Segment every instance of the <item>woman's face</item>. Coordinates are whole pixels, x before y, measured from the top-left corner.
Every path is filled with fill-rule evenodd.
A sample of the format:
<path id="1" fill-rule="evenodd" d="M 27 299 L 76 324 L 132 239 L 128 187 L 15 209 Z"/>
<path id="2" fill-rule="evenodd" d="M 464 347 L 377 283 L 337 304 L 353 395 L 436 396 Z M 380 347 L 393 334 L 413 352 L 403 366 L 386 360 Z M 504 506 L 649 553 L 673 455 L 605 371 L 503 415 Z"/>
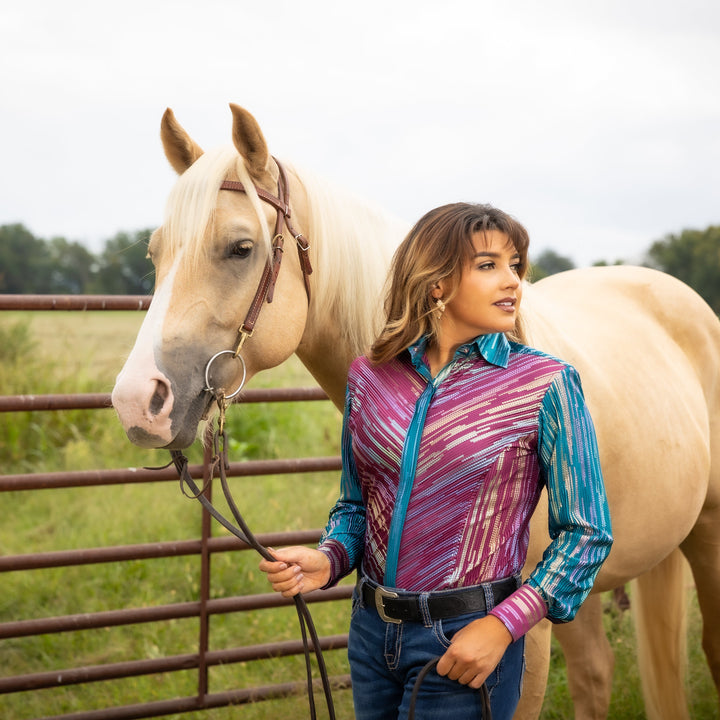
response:
<path id="1" fill-rule="evenodd" d="M 473 235 L 474 255 L 464 269 L 454 297 L 446 303 L 446 308 L 440 320 L 440 342 L 445 345 L 458 346 L 470 341 L 479 335 L 512 331 L 515 325 L 522 293 L 521 277 L 521 258 L 506 234 L 496 230 L 491 230 Z M 434 298 L 443 298 L 449 288 L 441 281 L 432 293 Z"/>

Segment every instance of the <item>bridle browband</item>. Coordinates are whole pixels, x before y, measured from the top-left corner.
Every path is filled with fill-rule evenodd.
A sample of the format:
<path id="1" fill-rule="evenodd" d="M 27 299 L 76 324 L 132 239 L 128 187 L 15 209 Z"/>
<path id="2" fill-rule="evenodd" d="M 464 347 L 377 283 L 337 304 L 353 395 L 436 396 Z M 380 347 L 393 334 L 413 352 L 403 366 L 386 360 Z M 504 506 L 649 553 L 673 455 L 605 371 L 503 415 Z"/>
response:
<path id="1" fill-rule="evenodd" d="M 310 302 L 311 293 L 309 277 L 312 271 L 309 255 L 309 243 L 303 235 L 297 232 L 292 224 L 289 194 L 289 186 L 285 169 L 277 159 L 273 158 L 278 168 L 278 192 L 277 197 L 262 188 L 253 186 L 259 198 L 274 207 L 277 213 L 272 248 L 272 256 L 267 262 L 254 297 L 244 321 L 238 329 L 238 342 L 235 355 L 238 355 L 246 338 L 251 337 L 259 314 L 264 302 L 272 302 L 277 278 L 282 260 L 284 240 L 282 232 L 284 225 L 296 241 L 300 265 L 302 271 L 308 302 Z M 247 193 L 245 186 L 240 181 L 224 180 L 219 189 Z"/>

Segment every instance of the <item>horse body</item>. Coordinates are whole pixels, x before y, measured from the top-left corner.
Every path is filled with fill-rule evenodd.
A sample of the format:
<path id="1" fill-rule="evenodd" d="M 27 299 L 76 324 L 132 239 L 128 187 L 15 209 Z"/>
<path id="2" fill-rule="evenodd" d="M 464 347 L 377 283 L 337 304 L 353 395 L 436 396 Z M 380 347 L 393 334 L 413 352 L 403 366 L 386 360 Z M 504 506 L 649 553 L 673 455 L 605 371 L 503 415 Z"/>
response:
<path id="1" fill-rule="evenodd" d="M 710 469 L 709 447 L 711 412 L 718 432 L 717 401 L 712 392 L 718 381 L 708 372 L 704 388 L 698 373 L 699 367 L 720 368 L 720 334 L 707 334 L 718 322 L 706 304 L 683 284 L 667 275 L 643 268 L 621 266 L 612 268 L 588 268 L 552 276 L 527 289 L 523 304 L 529 344 L 573 363 L 581 375 L 588 404 L 595 422 L 611 508 L 615 545 L 622 551 L 613 550 L 601 570 L 596 587 L 600 590 L 611 589 L 645 572 L 680 545 L 695 524 L 706 499 Z"/>
<path id="2" fill-rule="evenodd" d="M 526 288 L 523 307 L 528 342 L 577 366 L 596 427 L 616 543 L 593 588 L 596 593 L 638 578 L 639 619 L 648 621 L 642 633 L 660 656 L 648 659 L 646 691 L 649 717 L 686 717 L 681 677 L 661 670 L 672 665 L 681 647 L 665 642 L 670 633 L 657 631 L 657 617 L 676 624 L 678 613 L 667 602 L 654 606 L 659 590 L 643 591 L 661 577 L 666 589 L 683 587 L 674 562 L 680 547 L 693 568 L 704 622 L 704 645 L 716 684 L 720 686 L 720 628 L 715 627 L 720 601 L 720 322 L 694 292 L 669 276 L 642 268 L 615 267 L 578 270 L 552 276 Z M 113 403 L 132 441 L 146 447 L 186 447 L 195 438 L 199 421 L 210 411 L 211 397 L 205 390 L 208 358 L 237 344 L 237 329 L 252 299 L 267 258 L 274 211 L 259 201 L 251 186 L 272 192 L 277 185 L 277 169 L 255 120 L 245 111 L 233 105 L 233 152 L 204 154 L 167 111 L 161 126 L 166 156 L 181 176 L 169 202 L 166 221 L 151 239 L 150 250 L 157 269 L 157 289 L 139 336 L 113 391 Z M 241 349 L 248 377 L 296 353 L 339 408 L 343 405 L 347 370 L 352 358 L 364 351 L 377 329 L 389 257 L 406 230 L 395 222 L 289 168 L 288 174 L 294 223 L 311 242 L 312 294 L 308 299 L 295 252 L 286 252 L 271 302 L 263 305 L 255 331 Z M 589 597 L 574 622 L 556 629 L 568 661 L 568 674 L 577 717 L 605 717 L 609 700 L 612 657 L 603 628 L 598 594 Z M 549 623 L 545 621 L 530 633 L 527 646 L 529 677 L 517 716 L 532 719 L 540 714 L 549 654 Z M 541 504 L 533 517 L 528 565 L 532 569 L 547 543 L 547 507 Z M 212 386 L 232 389 L 239 381 L 238 361 L 229 357 L 213 368 Z M 248 189 L 246 194 L 218 190 L 223 179 L 240 180 Z M 663 700 L 663 692 L 675 697 L 674 704 Z"/>
<path id="3" fill-rule="evenodd" d="M 672 277 L 643 268 L 617 267 L 576 270 L 549 277 L 526 289 L 523 304 L 528 343 L 569 361 L 578 368 L 596 429 L 613 524 L 614 547 L 596 579 L 594 593 L 609 590 L 635 579 L 634 605 L 641 674 L 648 718 L 688 718 L 681 668 L 685 652 L 685 575 L 678 548 L 685 554 L 693 570 L 704 621 L 704 645 L 716 685 L 720 687 L 720 635 L 712 619 L 720 609 L 720 446 L 720 323 L 707 305 L 689 288 Z M 568 662 L 568 676 L 577 718 L 606 718 L 611 688 L 612 653 L 603 629 L 599 594 L 589 597 L 574 622 L 554 628 Z M 527 567 L 533 568 L 549 539 L 544 527 L 534 521 Z M 541 664 L 538 679 L 530 672 L 529 685 L 544 687 L 546 666 Z M 536 702 L 521 706 L 521 717 L 536 717 Z M 537 641 L 544 652 L 549 646 L 549 634 Z"/>

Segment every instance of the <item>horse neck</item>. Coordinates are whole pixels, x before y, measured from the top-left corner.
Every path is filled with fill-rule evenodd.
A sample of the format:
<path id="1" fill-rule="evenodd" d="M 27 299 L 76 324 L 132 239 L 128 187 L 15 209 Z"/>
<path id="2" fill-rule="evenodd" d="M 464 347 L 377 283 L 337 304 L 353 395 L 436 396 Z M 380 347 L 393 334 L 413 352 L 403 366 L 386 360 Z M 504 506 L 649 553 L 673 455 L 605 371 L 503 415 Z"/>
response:
<path id="1" fill-rule="evenodd" d="M 383 290 L 392 253 L 406 233 L 406 225 L 370 204 L 330 186 L 314 177 L 304 174 L 301 179 L 293 167 L 291 171 L 298 183 L 305 225 L 313 252 L 312 296 L 305 331 L 296 354 L 339 408 L 343 406 L 348 367 L 353 358 L 367 351 L 378 331 L 382 316 Z"/>
<path id="2" fill-rule="evenodd" d="M 346 380 L 350 363 L 354 357 L 352 353 L 345 351 L 341 339 L 330 334 L 303 339 L 296 351 L 296 355 L 326 393 L 335 406 L 341 411 L 344 407 Z"/>

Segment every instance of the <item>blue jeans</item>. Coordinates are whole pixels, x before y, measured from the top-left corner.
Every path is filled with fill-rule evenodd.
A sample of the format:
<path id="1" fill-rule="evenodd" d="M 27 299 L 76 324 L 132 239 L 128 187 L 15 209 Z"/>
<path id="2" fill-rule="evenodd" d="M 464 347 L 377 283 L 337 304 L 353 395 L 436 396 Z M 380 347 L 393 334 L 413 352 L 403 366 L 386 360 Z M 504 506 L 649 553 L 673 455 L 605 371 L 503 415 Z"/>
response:
<path id="1" fill-rule="evenodd" d="M 445 653 L 455 632 L 486 613 L 474 613 L 448 619 L 421 622 L 385 623 L 374 608 L 364 605 L 356 588 L 354 593 L 348 647 L 356 720 L 403 720 L 408 717 L 410 698 L 417 676 L 428 661 Z M 422 682 L 415 709 L 416 720 L 478 720 L 483 716 L 480 692 L 437 674 L 433 669 Z M 524 637 L 509 646 L 501 661 L 486 681 L 490 698 L 493 720 L 511 720 L 519 700 L 524 668 Z"/>

